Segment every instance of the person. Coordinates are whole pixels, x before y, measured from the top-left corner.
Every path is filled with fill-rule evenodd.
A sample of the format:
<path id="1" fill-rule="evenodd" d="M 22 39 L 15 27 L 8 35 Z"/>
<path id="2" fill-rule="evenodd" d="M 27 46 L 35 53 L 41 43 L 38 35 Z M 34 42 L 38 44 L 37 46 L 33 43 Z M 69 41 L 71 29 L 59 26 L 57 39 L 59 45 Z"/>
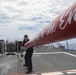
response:
<path id="1" fill-rule="evenodd" d="M 26 66 L 28 69 L 29 70 L 25 73 L 28 74 L 32 72 L 32 59 L 33 51 L 33 47 L 31 47 L 27 49 L 24 57 L 25 61 L 25 64 L 22 66 Z M 23 48 L 25 44 L 29 41 L 28 36 L 29 35 L 24 35 L 24 39 L 22 45 Z"/>

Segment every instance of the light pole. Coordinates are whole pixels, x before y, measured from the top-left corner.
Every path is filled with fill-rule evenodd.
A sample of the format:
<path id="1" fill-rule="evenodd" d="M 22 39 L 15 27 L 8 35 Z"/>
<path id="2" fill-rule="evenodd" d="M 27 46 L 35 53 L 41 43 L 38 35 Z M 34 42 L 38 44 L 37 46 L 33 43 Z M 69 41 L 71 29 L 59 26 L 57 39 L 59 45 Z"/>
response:
<path id="1" fill-rule="evenodd" d="M 68 41 L 66 41 L 67 49 L 68 51 L 69 49 L 69 45 Z"/>

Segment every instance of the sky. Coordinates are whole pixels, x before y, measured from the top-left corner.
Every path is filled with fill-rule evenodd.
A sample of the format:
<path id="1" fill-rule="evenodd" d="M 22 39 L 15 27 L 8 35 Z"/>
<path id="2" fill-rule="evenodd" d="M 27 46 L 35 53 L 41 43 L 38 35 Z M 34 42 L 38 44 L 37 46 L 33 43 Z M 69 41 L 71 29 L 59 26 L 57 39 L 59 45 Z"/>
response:
<path id="1" fill-rule="evenodd" d="M 41 30 L 46 26 L 53 20 L 63 11 L 68 7 L 74 2 L 76 1 L 76 0 L 0 0 L 0 39 L 19 39 L 23 38 L 24 35 L 27 34 L 29 35 L 30 39 L 34 36 Z M 68 41 L 73 42 L 75 43 L 76 41 L 76 39 L 73 39 Z"/>

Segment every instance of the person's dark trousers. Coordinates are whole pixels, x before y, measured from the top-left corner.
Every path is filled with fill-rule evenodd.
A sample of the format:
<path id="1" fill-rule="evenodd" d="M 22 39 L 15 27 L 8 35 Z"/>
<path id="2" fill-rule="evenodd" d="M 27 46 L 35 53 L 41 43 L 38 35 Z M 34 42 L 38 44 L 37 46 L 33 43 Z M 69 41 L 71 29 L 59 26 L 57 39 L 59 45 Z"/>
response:
<path id="1" fill-rule="evenodd" d="M 31 51 L 26 51 L 25 58 L 25 63 L 28 68 L 28 71 L 31 72 L 32 70 L 32 58 L 33 50 L 29 50 Z"/>
<path id="2" fill-rule="evenodd" d="M 28 52 L 26 50 L 25 58 L 24 56 L 25 61 L 25 65 L 28 66 Z"/>
<path id="3" fill-rule="evenodd" d="M 32 56 L 33 52 L 29 52 L 28 55 L 28 71 L 31 72 L 32 72 Z"/>

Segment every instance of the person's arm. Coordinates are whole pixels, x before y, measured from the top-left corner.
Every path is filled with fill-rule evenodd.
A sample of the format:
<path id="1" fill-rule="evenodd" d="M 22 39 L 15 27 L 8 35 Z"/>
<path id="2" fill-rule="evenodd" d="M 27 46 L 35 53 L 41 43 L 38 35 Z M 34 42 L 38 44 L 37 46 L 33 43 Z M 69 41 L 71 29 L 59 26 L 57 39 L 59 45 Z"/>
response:
<path id="1" fill-rule="evenodd" d="M 22 48 L 23 46 L 24 48 L 25 40 L 23 40 L 22 44 Z"/>
<path id="2" fill-rule="evenodd" d="M 24 46 L 24 45 L 26 42 L 24 39 L 22 45 L 21 49 L 25 51 L 27 50 Z"/>

